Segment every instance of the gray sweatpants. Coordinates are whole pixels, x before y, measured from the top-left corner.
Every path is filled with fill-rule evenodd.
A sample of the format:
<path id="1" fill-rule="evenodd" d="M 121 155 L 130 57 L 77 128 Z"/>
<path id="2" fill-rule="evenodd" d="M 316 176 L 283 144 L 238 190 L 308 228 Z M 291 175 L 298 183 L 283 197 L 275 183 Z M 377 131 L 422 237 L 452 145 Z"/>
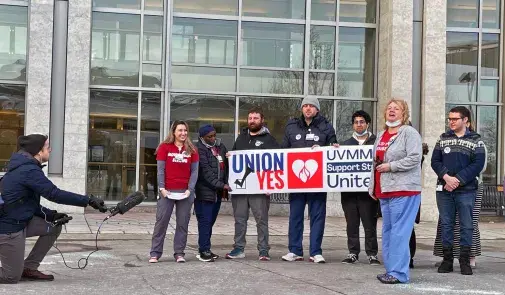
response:
<path id="1" fill-rule="evenodd" d="M 231 199 L 232 201 L 233 211 L 235 222 L 234 248 L 238 248 L 244 250 L 246 243 L 247 222 L 249 217 L 249 210 L 250 208 L 256 221 L 258 240 L 258 245 L 257 247 L 259 251 L 270 251 L 269 240 L 268 217 L 270 202 L 270 197 L 263 194 L 258 195 L 233 195 Z"/>
<path id="2" fill-rule="evenodd" d="M 181 200 L 173 200 L 161 197 L 158 201 L 157 206 L 156 220 L 152 240 L 152 246 L 150 256 L 158 258 L 162 256 L 165 237 L 174 207 L 176 207 L 176 225 L 174 239 L 174 257 L 177 255 L 185 255 L 184 251 L 186 247 L 187 242 L 188 228 L 191 215 L 191 208 L 195 197 L 192 193 L 188 198 Z"/>
<path id="3" fill-rule="evenodd" d="M 2 266 L 0 269 L 0 284 L 15 284 L 21 279 L 22 273 L 24 268 L 37 270 L 40 264 L 57 239 L 61 232 L 63 226 L 51 227 L 41 217 L 34 216 L 25 229 L 16 233 L 8 234 L 0 234 L 0 259 Z M 24 260 L 25 246 L 26 238 L 35 236 L 39 237 L 28 257 Z"/>

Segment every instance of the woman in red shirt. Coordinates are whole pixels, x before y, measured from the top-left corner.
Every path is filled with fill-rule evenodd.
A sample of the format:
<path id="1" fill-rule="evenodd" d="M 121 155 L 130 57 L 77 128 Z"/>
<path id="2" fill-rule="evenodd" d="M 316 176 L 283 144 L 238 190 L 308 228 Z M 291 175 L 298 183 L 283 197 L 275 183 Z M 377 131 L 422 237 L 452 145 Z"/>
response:
<path id="1" fill-rule="evenodd" d="M 409 269 L 410 255 L 409 242 L 421 199 L 421 169 L 422 147 L 421 137 L 417 131 L 409 125 L 409 112 L 407 103 L 403 100 L 397 99 L 391 99 L 384 110 L 385 130 L 378 134 L 373 151 L 375 159 L 370 181 L 369 194 L 375 199 L 379 199 L 383 218 L 382 235 L 382 247 L 383 257 L 386 273 L 376 276 L 380 281 L 387 284 L 406 283 L 410 280 Z"/>
<path id="2" fill-rule="evenodd" d="M 185 255 L 184 251 L 186 247 L 189 221 L 191 214 L 191 209 L 195 196 L 194 191 L 198 175 L 198 166 L 199 156 L 198 151 L 191 141 L 188 135 L 188 126 L 186 122 L 178 120 L 172 123 L 168 137 L 158 146 L 156 153 L 157 157 L 157 171 L 159 192 L 155 227 L 153 232 L 150 263 L 156 263 L 162 255 L 165 236 L 170 220 L 175 205 L 176 207 L 176 226 L 174 238 L 174 257 L 177 263 L 185 262 Z"/>

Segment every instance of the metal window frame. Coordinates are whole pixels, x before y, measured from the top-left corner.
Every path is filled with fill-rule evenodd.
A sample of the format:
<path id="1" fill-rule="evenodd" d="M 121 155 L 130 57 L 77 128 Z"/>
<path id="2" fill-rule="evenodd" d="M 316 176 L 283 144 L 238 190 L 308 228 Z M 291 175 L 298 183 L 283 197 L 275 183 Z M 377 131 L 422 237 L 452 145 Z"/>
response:
<path id="1" fill-rule="evenodd" d="M 23 1 L 19 0 L 2 0 L 1 2 L 0 0 L 0 5 L 15 6 L 28 7 L 29 5 L 29 1 L 27 0 Z"/>

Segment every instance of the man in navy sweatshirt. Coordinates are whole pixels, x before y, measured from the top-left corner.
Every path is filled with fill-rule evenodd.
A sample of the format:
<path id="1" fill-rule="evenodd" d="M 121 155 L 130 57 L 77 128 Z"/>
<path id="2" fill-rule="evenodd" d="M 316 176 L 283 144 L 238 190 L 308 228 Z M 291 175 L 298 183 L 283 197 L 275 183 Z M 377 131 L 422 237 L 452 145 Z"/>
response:
<path id="1" fill-rule="evenodd" d="M 475 202 L 478 185 L 478 177 L 485 165 L 485 147 L 480 135 L 474 132 L 471 128 L 467 128 L 467 124 L 470 120 L 471 113 L 466 107 L 458 106 L 450 110 L 448 118 L 450 130 L 440 136 L 434 149 L 431 162 L 432 168 L 438 176 L 437 191 L 437 203 L 440 216 L 442 232 L 442 241 L 444 260 L 438 269 L 439 273 L 453 272 L 453 245 L 456 210 L 459 214 L 460 222 L 460 265 L 461 273 L 465 275 L 472 275 L 472 270 L 470 264 L 470 254 L 472 242 L 473 227 L 472 220 L 472 213 Z"/>

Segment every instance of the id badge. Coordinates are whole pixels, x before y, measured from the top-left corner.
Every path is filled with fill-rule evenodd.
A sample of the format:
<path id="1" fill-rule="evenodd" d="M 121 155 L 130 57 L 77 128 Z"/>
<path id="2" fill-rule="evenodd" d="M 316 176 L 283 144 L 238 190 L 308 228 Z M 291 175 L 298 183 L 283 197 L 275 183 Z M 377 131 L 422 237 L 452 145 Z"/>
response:
<path id="1" fill-rule="evenodd" d="M 220 155 L 218 155 L 217 158 L 220 163 L 223 162 L 222 156 Z"/>
<path id="2" fill-rule="evenodd" d="M 308 134 L 306 134 L 306 136 L 305 140 L 308 140 L 313 141 L 315 136 L 314 134 L 310 133 Z"/>
<path id="3" fill-rule="evenodd" d="M 437 185 L 436 190 L 436 191 L 440 192 L 443 191 L 443 186 L 441 185 Z"/>

